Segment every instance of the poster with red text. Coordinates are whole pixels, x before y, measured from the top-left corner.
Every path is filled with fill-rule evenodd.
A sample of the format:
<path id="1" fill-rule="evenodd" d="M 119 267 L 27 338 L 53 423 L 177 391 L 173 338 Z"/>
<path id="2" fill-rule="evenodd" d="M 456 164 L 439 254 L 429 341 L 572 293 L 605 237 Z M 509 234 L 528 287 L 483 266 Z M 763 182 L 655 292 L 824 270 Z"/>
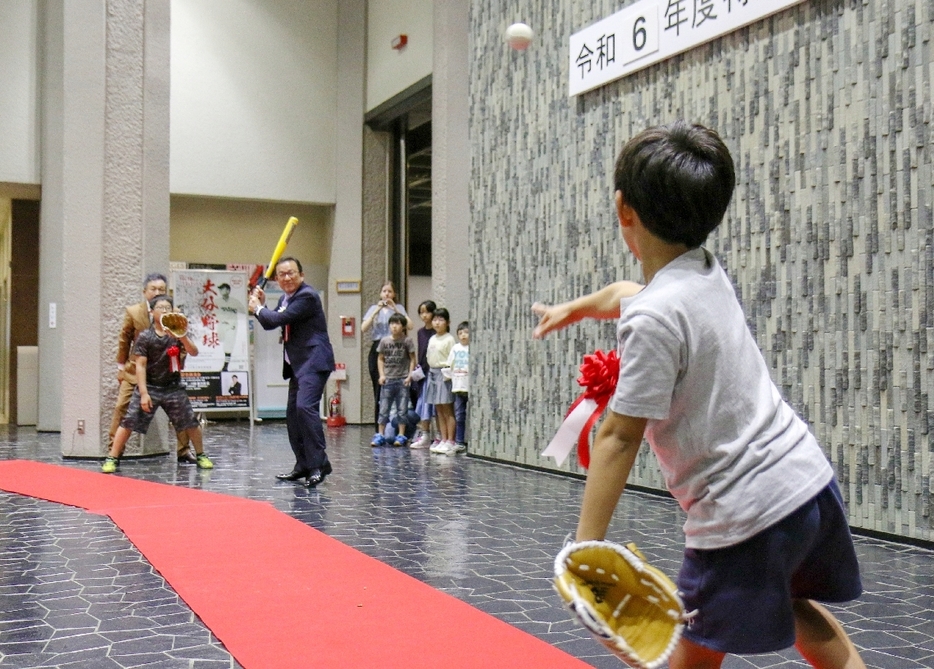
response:
<path id="1" fill-rule="evenodd" d="M 249 378 L 249 328 L 247 306 L 247 285 L 249 276 L 246 272 L 202 269 L 173 270 L 171 278 L 172 293 L 176 309 L 187 316 L 189 323 L 189 335 L 199 350 L 198 356 L 188 356 L 182 376 L 182 380 L 194 408 L 199 411 L 213 410 L 250 409 Z M 230 382 L 235 375 L 237 382 Z M 233 395 L 231 388 L 239 392 Z"/>

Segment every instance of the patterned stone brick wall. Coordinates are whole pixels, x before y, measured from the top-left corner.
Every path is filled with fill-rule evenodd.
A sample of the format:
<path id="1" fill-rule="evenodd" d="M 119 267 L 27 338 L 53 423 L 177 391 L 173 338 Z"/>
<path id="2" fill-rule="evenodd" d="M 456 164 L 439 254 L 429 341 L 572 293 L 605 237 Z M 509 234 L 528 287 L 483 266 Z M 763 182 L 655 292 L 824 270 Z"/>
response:
<path id="1" fill-rule="evenodd" d="M 531 0 L 516 4 L 473 0 L 471 8 L 471 199 L 472 451 L 481 455 L 541 467 L 555 467 L 540 455 L 577 392 L 577 368 L 584 353 L 615 346 L 611 323 L 584 323 L 543 341 L 532 341 L 531 303 L 563 301 L 621 278 L 640 279 L 639 269 L 622 243 L 613 214 L 611 176 L 615 155 L 627 138 L 645 127 L 682 118 L 715 127 L 731 149 L 737 166 L 738 186 L 723 224 L 707 241 L 735 283 L 751 329 L 782 393 L 812 428 L 838 472 L 853 526 L 913 538 L 932 540 L 930 465 L 934 442 L 931 390 L 934 368 L 934 254 L 931 134 L 932 25 L 934 5 L 930 0 L 856 1 L 812 0 L 577 98 L 567 98 L 568 35 L 625 6 L 609 1 Z M 531 24 L 538 34 L 525 54 L 504 47 L 502 31 L 517 19 Z M 663 487 L 653 455 L 644 447 L 632 481 L 645 486 Z"/>

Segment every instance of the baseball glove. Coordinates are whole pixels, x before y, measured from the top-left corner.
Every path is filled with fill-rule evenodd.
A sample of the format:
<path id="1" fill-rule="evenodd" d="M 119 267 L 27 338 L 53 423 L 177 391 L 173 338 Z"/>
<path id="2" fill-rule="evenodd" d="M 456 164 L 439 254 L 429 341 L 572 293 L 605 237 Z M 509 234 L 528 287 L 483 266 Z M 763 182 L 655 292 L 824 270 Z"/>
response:
<path id="1" fill-rule="evenodd" d="M 685 620 L 683 605 L 675 585 L 664 573 L 648 564 L 634 544 L 624 546 L 604 541 L 569 542 L 556 557 L 554 586 L 569 608 L 592 634 L 618 657 L 630 666 L 642 669 L 658 669 L 670 657 L 680 638 Z"/>
<path id="2" fill-rule="evenodd" d="M 188 321 L 184 314 L 174 312 L 166 313 L 161 316 L 161 325 L 177 338 L 182 338 L 188 333 Z"/>

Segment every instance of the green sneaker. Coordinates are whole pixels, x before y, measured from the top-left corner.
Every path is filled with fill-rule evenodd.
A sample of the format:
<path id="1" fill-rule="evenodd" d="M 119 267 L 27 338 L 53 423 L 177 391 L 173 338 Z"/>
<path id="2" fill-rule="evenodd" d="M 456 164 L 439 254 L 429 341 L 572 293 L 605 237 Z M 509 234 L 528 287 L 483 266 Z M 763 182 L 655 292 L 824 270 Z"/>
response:
<path id="1" fill-rule="evenodd" d="M 109 456 L 105 458 L 105 459 L 100 470 L 104 473 L 108 473 L 108 474 L 116 472 L 118 465 L 118 459 Z"/>
<path id="2" fill-rule="evenodd" d="M 200 469 L 213 469 L 214 465 L 212 461 L 208 457 L 206 454 L 202 453 L 197 455 L 197 467 Z"/>

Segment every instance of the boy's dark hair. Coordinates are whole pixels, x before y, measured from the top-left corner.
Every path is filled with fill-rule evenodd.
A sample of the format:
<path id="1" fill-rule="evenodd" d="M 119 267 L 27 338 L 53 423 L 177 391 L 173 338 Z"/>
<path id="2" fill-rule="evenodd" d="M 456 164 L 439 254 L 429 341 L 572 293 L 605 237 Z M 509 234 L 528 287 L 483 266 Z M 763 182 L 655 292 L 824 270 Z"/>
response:
<path id="1" fill-rule="evenodd" d="M 450 325 L 450 316 L 448 310 L 445 308 L 441 307 L 435 309 L 433 313 L 433 317 L 440 317 L 444 319 Z"/>
<path id="2" fill-rule="evenodd" d="M 403 326 L 403 330 L 407 328 L 407 318 L 400 313 L 396 312 L 391 315 L 388 321 L 389 324 L 395 323 L 399 323 Z"/>
<path id="3" fill-rule="evenodd" d="M 146 275 L 143 284 L 143 290 L 147 287 L 150 282 L 157 281 L 161 281 L 167 285 L 168 281 L 164 275 L 160 273 L 151 273 Z"/>
<path id="4" fill-rule="evenodd" d="M 230 284 L 226 283 L 223 283 L 218 286 L 218 289 L 222 289 L 225 288 L 229 290 L 231 290 L 231 288 Z"/>
<path id="5" fill-rule="evenodd" d="M 468 321 L 464 321 L 457 325 L 456 332 L 458 333 L 463 330 L 468 329 L 469 331 L 469 325 Z"/>
<path id="6" fill-rule="evenodd" d="M 417 313 L 421 313 L 423 307 L 428 312 L 433 314 L 437 308 L 437 306 L 435 302 L 431 300 L 426 300 L 418 305 Z"/>
<path id="7" fill-rule="evenodd" d="M 276 269 L 282 264 L 290 261 L 295 263 L 299 273 L 303 273 L 302 263 L 296 258 L 291 256 L 287 256 L 285 257 L 281 257 L 277 262 L 275 266 Z"/>
<path id="8" fill-rule="evenodd" d="M 696 248 L 703 244 L 709 233 L 721 223 L 732 195 L 735 184 L 734 163 L 729 151 L 716 132 L 703 126 L 678 120 L 668 125 L 648 128 L 628 141 L 617 158 L 614 177 L 614 189 L 621 192 L 624 203 L 632 207 L 647 230 L 665 242 Z"/>
<path id="9" fill-rule="evenodd" d="M 159 302 L 167 302 L 174 307 L 174 303 L 172 298 L 165 294 L 154 296 L 149 302 L 149 307 L 152 311 Z"/>

